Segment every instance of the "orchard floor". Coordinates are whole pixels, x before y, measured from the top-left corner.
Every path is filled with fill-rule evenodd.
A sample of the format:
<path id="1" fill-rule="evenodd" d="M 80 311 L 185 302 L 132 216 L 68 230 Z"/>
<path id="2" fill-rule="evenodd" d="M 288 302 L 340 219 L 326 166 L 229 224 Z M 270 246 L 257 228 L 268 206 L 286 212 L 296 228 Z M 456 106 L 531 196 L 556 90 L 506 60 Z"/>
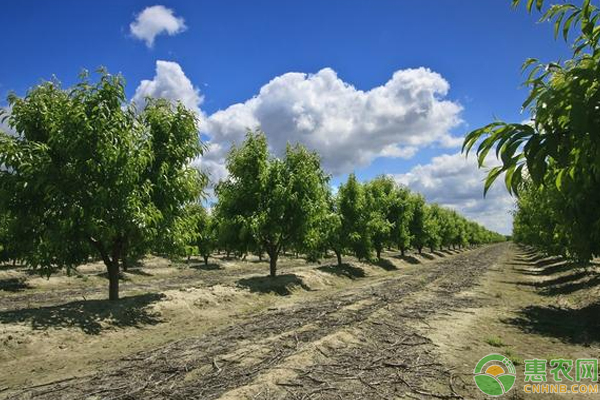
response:
<path id="1" fill-rule="evenodd" d="M 480 357 L 495 352 L 509 356 L 517 365 L 518 382 L 506 398 L 551 397 L 523 393 L 523 360 L 531 358 L 600 358 L 599 296 L 600 276 L 594 268 L 576 269 L 559 259 L 543 258 L 507 243 L 463 251 L 449 251 L 403 257 L 387 251 L 379 264 L 365 264 L 348 257 L 341 269 L 330 258 L 318 266 L 289 256 L 281 259 L 280 276 L 274 280 L 266 277 L 268 262 L 229 260 L 217 256 L 207 267 L 195 259 L 187 266 L 152 257 L 123 275 L 122 300 L 116 303 L 106 301 L 107 282 L 100 264 L 83 265 L 75 276 L 56 276 L 46 280 L 8 266 L 0 267 L 0 398 L 25 399 L 321 399 L 485 398 L 473 384 L 472 371 Z M 562 394 L 555 398 L 579 398 L 583 396 Z"/>

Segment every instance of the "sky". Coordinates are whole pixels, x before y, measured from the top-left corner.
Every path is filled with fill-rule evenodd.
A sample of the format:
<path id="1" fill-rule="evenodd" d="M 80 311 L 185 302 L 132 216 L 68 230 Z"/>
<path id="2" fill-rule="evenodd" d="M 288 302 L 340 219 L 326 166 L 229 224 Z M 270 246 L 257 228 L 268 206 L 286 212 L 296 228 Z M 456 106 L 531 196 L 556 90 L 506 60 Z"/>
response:
<path id="1" fill-rule="evenodd" d="M 215 181 L 227 175 L 223 160 L 232 143 L 240 143 L 247 128 L 263 128 L 275 154 L 281 154 L 287 142 L 300 142 L 318 152 L 335 188 L 352 172 L 364 181 L 384 173 L 424 195 L 429 201 L 450 207 L 496 231 L 510 234 L 513 200 L 499 184 L 483 198 L 484 171 L 478 170 L 475 160 L 459 153 L 464 134 L 497 118 L 518 123 L 529 118 L 521 112 L 521 104 L 527 94 L 520 71 L 521 62 L 532 56 L 548 62 L 569 56 L 569 48 L 563 41 L 554 41 L 551 25 L 537 23 L 538 15 L 528 15 L 524 9 L 512 10 L 509 0 L 288 0 L 137 1 L 109 0 L 101 2 L 65 0 L 49 2 L 22 0 L 3 4 L 0 23 L 5 32 L 0 67 L 0 107 L 10 92 L 20 95 L 43 80 L 55 76 L 67 87 L 75 82 L 82 69 L 94 70 L 102 66 L 125 77 L 129 99 L 142 104 L 146 96 L 158 96 L 182 102 L 200 114 L 200 136 L 207 146 L 207 152 L 197 163 Z M 493 166 L 495 161 L 491 156 L 486 165 Z"/>

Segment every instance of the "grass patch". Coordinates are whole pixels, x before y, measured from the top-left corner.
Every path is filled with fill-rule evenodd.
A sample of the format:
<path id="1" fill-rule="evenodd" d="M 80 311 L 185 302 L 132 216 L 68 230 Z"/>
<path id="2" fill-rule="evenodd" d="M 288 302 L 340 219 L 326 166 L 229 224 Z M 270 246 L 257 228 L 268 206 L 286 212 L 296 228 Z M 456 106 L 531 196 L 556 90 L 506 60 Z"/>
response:
<path id="1" fill-rule="evenodd" d="M 505 345 L 501 338 L 497 336 L 490 336 L 485 339 L 485 343 L 486 343 L 494 347 L 501 347 L 505 346 Z"/>
<path id="2" fill-rule="evenodd" d="M 523 360 L 522 357 L 518 356 L 513 350 L 509 348 L 505 348 L 503 351 L 505 356 L 510 359 L 512 363 L 516 366 L 521 365 L 523 364 Z"/>

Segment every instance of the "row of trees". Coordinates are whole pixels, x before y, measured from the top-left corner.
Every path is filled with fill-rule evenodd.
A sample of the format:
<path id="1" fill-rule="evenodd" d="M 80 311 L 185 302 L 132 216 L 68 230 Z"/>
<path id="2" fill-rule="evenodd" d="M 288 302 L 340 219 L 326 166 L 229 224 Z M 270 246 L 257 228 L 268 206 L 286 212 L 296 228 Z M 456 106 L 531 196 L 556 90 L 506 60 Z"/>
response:
<path id="1" fill-rule="evenodd" d="M 522 107 L 532 115 L 531 123 L 508 123 L 498 120 L 469 134 L 463 147 L 467 151 L 476 147 L 481 166 L 489 151 L 495 150 L 503 164 L 490 171 L 485 186 L 486 191 L 498 177 L 504 175 L 506 186 L 518 199 L 514 222 L 514 239 L 549 253 L 561 255 L 580 261 L 587 261 L 600 254 L 600 108 L 600 10 L 588 0 L 576 4 L 560 3 L 546 7 L 546 1 L 527 1 L 526 5 L 530 13 L 534 8 L 543 12 L 542 21 L 554 22 L 555 37 L 561 35 L 568 41 L 570 32 L 578 33 L 573 41 L 573 57 L 563 62 L 542 63 L 535 59 L 525 61 L 524 68 L 528 73 L 526 83 L 531 92 Z M 516 7 L 521 0 L 512 0 Z"/>
<path id="2" fill-rule="evenodd" d="M 214 248 L 245 255 L 248 251 L 269 255 L 271 276 L 276 276 L 278 258 L 284 248 L 305 254 L 313 260 L 323 257 L 327 251 L 334 251 L 340 264 L 344 255 L 351 253 L 362 259 L 380 258 L 383 248 L 416 249 L 474 245 L 503 239 L 452 211 L 424 203 L 424 199 L 383 176 L 362 185 L 352 174 L 333 196 L 328 177 L 321 168 L 319 156 L 300 145 L 289 145 L 283 158 L 273 157 L 269 152 L 265 134 L 251 131 L 242 145 L 233 147 L 227 158 L 228 177 L 215 187 L 217 203 L 209 212 L 201 204 L 206 177 L 192 166 L 190 161 L 202 155 L 195 114 L 181 105 L 158 99 L 147 99 L 142 109 L 126 100 L 123 78 L 100 71 L 98 80 L 92 82 L 86 73 L 73 88 L 63 89 L 57 81 L 46 82 L 29 91 L 25 97 L 9 96 L 10 113 L 0 114 L 15 133 L 0 133 L 0 259 L 17 260 L 47 275 L 59 269 L 71 269 L 92 259 L 102 260 L 107 267 L 110 300 L 119 299 L 119 273 L 149 252 L 170 256 L 182 256 L 194 248 L 207 260 Z"/>
<path id="3" fill-rule="evenodd" d="M 327 177 L 321 168 L 318 155 L 309 151 L 300 145 L 288 146 L 282 160 L 270 155 L 265 135 L 260 132 L 248 132 L 245 142 L 241 146 L 232 148 L 227 160 L 229 177 L 216 186 L 217 201 L 211 213 L 198 206 L 193 207 L 197 222 L 197 245 L 206 262 L 210 252 L 216 248 L 244 255 L 250 250 L 260 255 L 264 252 L 269 256 L 271 277 L 277 274 L 277 259 L 284 248 L 306 254 L 311 259 L 319 259 L 329 251 L 334 251 L 341 266 L 343 254 L 352 254 L 361 259 L 371 259 L 374 255 L 380 260 L 384 248 L 398 248 L 403 254 L 411 247 L 420 253 L 425 246 L 432 251 L 446 247 L 461 247 L 504 240 L 503 236 L 489 231 L 476 223 L 467 220 L 456 212 L 436 205 L 427 205 L 422 196 L 396 184 L 393 178 L 382 176 L 363 184 L 352 174 L 335 195 L 331 192 Z"/>

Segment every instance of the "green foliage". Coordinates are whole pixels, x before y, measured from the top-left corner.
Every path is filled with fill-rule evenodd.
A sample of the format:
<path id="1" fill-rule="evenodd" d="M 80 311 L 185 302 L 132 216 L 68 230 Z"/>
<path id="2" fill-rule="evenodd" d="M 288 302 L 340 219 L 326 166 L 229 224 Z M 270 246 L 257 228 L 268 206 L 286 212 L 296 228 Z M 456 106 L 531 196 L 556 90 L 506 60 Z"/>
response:
<path id="1" fill-rule="evenodd" d="M 426 244 L 428 239 L 427 236 L 426 226 L 427 212 L 424 198 L 420 195 L 411 195 L 412 209 L 412 217 L 409 224 L 409 228 L 411 233 L 411 246 L 416 249 L 421 253 L 423 248 Z"/>
<path id="2" fill-rule="evenodd" d="M 425 241 L 425 246 L 429 247 L 432 252 L 436 249 L 440 249 L 442 245 L 442 230 L 444 222 L 442 215 L 444 210 L 436 204 L 432 204 L 431 206 L 427 207 L 426 212 L 427 217 L 425 221 L 424 227 L 426 240 Z"/>
<path id="3" fill-rule="evenodd" d="M 177 226 L 183 224 L 185 203 L 196 200 L 201 192 L 203 180 L 201 175 L 188 165 L 190 161 L 201 154 L 202 149 L 198 141 L 196 116 L 181 105 L 175 106 L 161 100 L 150 100 L 145 109 L 138 113 L 126 100 L 123 78 L 100 71 L 98 81 L 92 82 L 85 73 L 77 85 L 64 90 L 57 81 L 45 82 L 29 91 L 25 98 L 9 95 L 10 115 L 6 117 L 8 123 L 17 133 L 16 137 L 0 133 L 0 188 L 0 208 L 11 214 L 10 235 L 17 244 L 19 258 L 31 267 L 48 275 L 58 268 L 73 268 L 93 255 L 103 260 L 109 272 L 111 299 L 118 299 L 119 264 L 128 254 L 128 250 L 142 253 L 153 246 L 174 249 L 187 241 L 179 236 Z"/>
<path id="4" fill-rule="evenodd" d="M 319 220 L 324 214 L 327 207 L 327 187 L 328 177 L 321 171 L 319 155 L 308 151 L 300 145 L 287 147 L 284 159 L 273 158 L 269 153 L 265 134 L 258 132 L 248 132 L 245 142 L 239 147 L 233 147 L 227 158 L 228 178 L 217 185 L 216 192 L 219 200 L 217 208 L 220 221 L 232 221 L 238 227 L 250 232 L 255 243 L 269 254 L 271 275 L 276 276 L 277 259 L 283 246 L 289 244 L 302 246 L 314 231 L 318 229 Z"/>
<path id="5" fill-rule="evenodd" d="M 370 233 L 367 227 L 368 222 L 367 207 L 365 192 L 363 185 L 357 180 L 354 174 L 351 174 L 346 183 L 340 186 L 338 194 L 338 205 L 341 218 L 341 232 L 346 241 L 346 247 L 353 252 L 358 259 L 369 259 L 372 245 Z"/>
<path id="6" fill-rule="evenodd" d="M 397 187 L 390 206 L 390 212 L 392 217 L 390 221 L 393 222 L 393 226 L 391 234 L 392 241 L 401 251 L 403 255 L 408 248 L 410 248 L 411 240 L 410 222 L 412 221 L 414 211 L 412 205 L 410 192 L 407 188 Z"/>
<path id="7" fill-rule="evenodd" d="M 573 43 L 573 58 L 561 63 L 553 62 L 544 64 L 534 59 L 527 60 L 522 67 L 528 73 L 524 84 L 530 88 L 530 94 L 522 107 L 532 115 L 532 124 L 509 123 L 498 121 L 471 132 L 465 139 L 463 149 L 466 153 L 475 148 L 481 166 L 489 152 L 494 149 L 502 164 L 489 172 L 485 185 L 485 192 L 497 178 L 504 175 L 508 190 L 520 197 L 522 190 L 528 190 L 526 197 L 537 196 L 548 196 L 547 201 L 558 206 L 553 210 L 543 210 L 547 214 L 560 212 L 559 227 L 545 227 L 548 231 L 539 235 L 551 236 L 565 247 L 560 252 L 581 260 L 587 260 L 600 253 L 600 210 L 596 206 L 600 201 L 600 137 L 597 133 L 600 129 L 600 50 L 598 44 L 600 29 L 598 23 L 600 12 L 589 0 L 585 0 L 580 6 L 569 4 L 559 4 L 548 7 L 542 17 L 542 21 L 553 21 L 556 35 L 562 34 L 566 41 L 570 31 L 579 31 Z M 519 204 L 519 218 L 514 229 L 521 230 L 519 224 L 527 219 L 523 212 L 532 211 L 527 200 Z M 536 1 L 535 7 L 539 12 L 544 9 L 545 1 Z M 526 7 L 530 12 L 533 8 L 533 2 L 529 0 Z M 540 246 L 549 248 L 544 239 L 540 239 Z M 514 6 L 522 2 L 514 0 Z M 518 237 L 528 236 L 522 232 Z M 560 199 L 560 206 L 554 199 Z"/>
<path id="8" fill-rule="evenodd" d="M 392 235 L 394 224 L 393 205 L 397 197 L 396 188 L 396 184 L 393 179 L 389 177 L 382 176 L 374 179 L 365 185 L 366 199 L 366 204 L 368 219 L 367 226 L 368 236 L 370 236 L 372 244 L 377 255 L 377 259 L 380 260 L 382 250 L 387 246 L 391 246 L 393 242 Z"/>
<path id="9" fill-rule="evenodd" d="M 433 251 L 442 247 L 475 245 L 506 240 L 503 236 L 489 231 L 476 223 L 467 220 L 454 211 L 445 209 L 435 204 L 428 206 L 421 195 L 413 194 L 407 189 L 396 184 L 392 178 L 381 176 L 361 185 L 352 173 L 346 183 L 341 186 L 335 199 L 330 200 L 329 212 L 324 219 L 328 228 L 325 235 L 327 247 L 334 250 L 341 265 L 341 254 L 349 250 L 360 259 L 371 259 L 372 253 L 376 253 L 377 259 L 381 259 L 381 253 L 385 247 L 398 247 L 403 253 L 411 246 L 420 252 L 426 245 Z"/>
<path id="10" fill-rule="evenodd" d="M 217 246 L 218 232 L 218 227 L 216 226 L 215 219 L 201 204 L 190 204 L 187 209 L 189 221 L 194 221 L 190 231 L 193 232 L 191 242 L 197 251 L 198 254 L 204 258 L 205 265 L 208 265 L 208 258 Z"/>

